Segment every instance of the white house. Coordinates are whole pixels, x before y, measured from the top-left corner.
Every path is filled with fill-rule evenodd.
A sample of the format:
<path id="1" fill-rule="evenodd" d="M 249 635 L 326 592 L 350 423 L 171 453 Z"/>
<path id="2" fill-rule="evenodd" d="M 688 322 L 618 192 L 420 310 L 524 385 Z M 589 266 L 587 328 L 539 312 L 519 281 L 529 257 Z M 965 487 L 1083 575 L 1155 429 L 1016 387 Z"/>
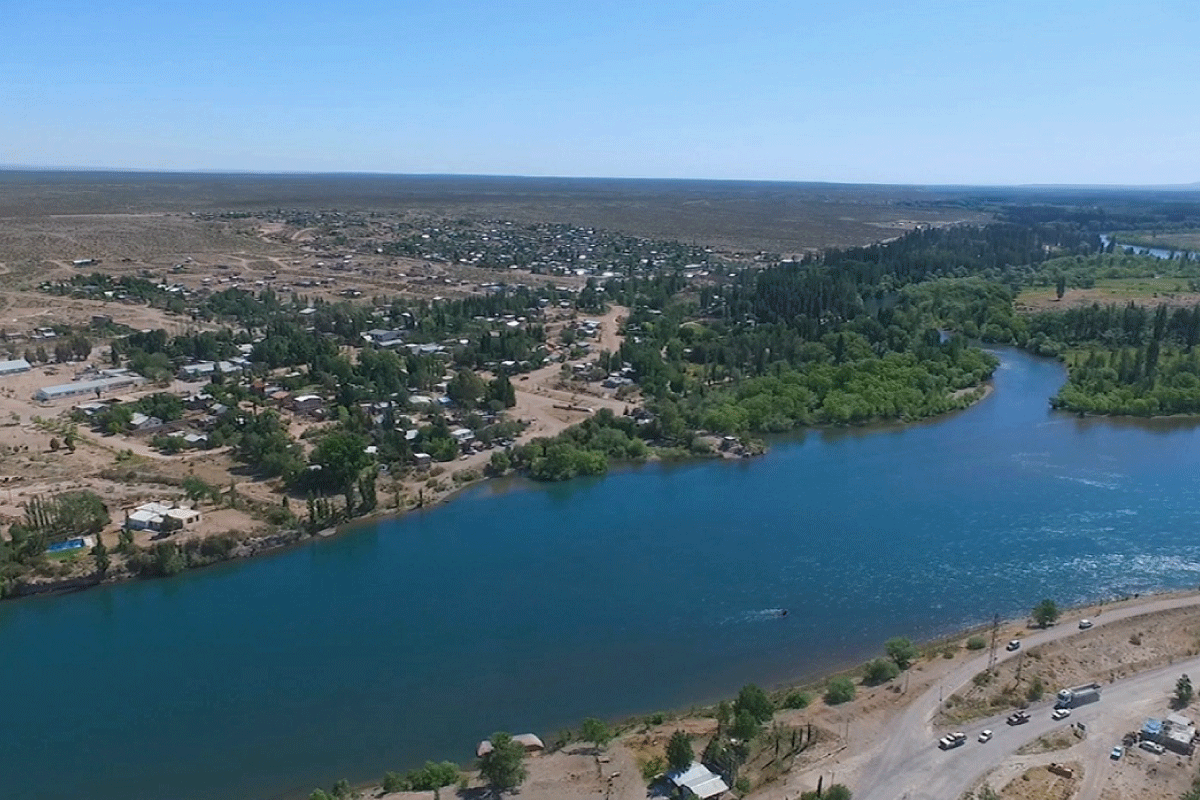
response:
<path id="1" fill-rule="evenodd" d="M 700 763 L 694 761 L 685 771 L 668 773 L 668 778 L 671 783 L 688 794 L 704 800 L 721 795 L 730 790 L 728 784 L 719 776 Z"/>
<path id="2" fill-rule="evenodd" d="M 177 528 L 188 528 L 193 526 L 201 520 L 200 512 L 189 507 L 168 505 L 156 502 L 150 502 L 137 507 L 131 512 L 127 513 L 126 528 L 133 530 L 149 530 L 160 531 L 169 526 Z M 176 524 L 172 526 L 167 520 L 174 520 Z"/>

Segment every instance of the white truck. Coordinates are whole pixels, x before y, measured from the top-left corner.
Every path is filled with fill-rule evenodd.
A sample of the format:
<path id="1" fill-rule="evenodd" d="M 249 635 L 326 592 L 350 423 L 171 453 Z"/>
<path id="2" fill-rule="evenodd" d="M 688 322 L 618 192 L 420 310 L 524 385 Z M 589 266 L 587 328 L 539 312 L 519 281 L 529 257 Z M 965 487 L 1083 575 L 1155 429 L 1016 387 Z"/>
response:
<path id="1" fill-rule="evenodd" d="M 1095 682 L 1060 690 L 1057 694 L 1057 701 L 1054 708 L 1061 709 L 1076 708 L 1100 700 L 1100 693 L 1101 685 Z"/>
<path id="2" fill-rule="evenodd" d="M 948 734 L 940 739 L 938 744 L 941 749 L 946 750 L 954 748 L 965 744 L 967 738 L 965 733 L 961 732 L 957 732 Z"/>

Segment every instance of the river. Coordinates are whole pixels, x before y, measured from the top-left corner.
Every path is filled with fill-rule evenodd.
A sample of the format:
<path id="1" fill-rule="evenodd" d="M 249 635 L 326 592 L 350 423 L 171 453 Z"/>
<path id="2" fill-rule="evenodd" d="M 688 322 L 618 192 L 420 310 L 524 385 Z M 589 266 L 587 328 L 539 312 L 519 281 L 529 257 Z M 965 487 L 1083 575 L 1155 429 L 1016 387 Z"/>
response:
<path id="1" fill-rule="evenodd" d="M 1159 259 L 1166 260 L 1179 258 L 1188 259 L 1200 258 L 1200 253 L 1186 250 L 1179 250 L 1122 243 L 1118 241 L 1115 248 L 1120 251 L 1131 250 L 1137 255 L 1148 255 Z M 1111 235 L 1100 235 L 1101 245 L 1107 247 L 1111 239 Z"/>
<path id="2" fill-rule="evenodd" d="M 362 527 L 335 539 L 161 581 L 138 582 L 0 605 L 0 662 L 7 733 L 0 755 L 1 782 L 20 798 L 228 800 L 295 796 L 341 777 L 362 781 L 433 758 L 468 761 L 478 740 L 498 729 L 548 735 L 587 716 L 617 717 L 712 700 L 751 680 L 768 685 L 869 657 L 892 635 L 928 638 L 1001 615 L 1018 617 L 1044 596 L 1063 604 L 1200 583 L 1200 431 L 1194 422 L 1121 422 L 1081 419 L 1049 410 L 1047 401 L 1065 377 L 1059 364 L 1004 349 L 994 394 L 969 410 L 926 424 L 868 430 L 812 431 L 776 442 L 767 457 L 748 461 L 646 466 L 595 479 L 548 486 L 486 484 L 446 506 Z"/>

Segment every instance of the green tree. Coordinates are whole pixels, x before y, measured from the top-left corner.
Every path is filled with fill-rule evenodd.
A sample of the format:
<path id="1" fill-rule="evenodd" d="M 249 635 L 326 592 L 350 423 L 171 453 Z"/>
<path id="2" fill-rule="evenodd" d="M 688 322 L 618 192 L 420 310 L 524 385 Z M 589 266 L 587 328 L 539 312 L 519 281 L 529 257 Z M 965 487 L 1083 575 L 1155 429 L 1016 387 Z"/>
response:
<path id="1" fill-rule="evenodd" d="M 885 642 L 885 651 L 887 655 L 896 665 L 901 670 L 905 670 L 918 658 L 919 652 L 916 646 L 908 639 L 904 637 L 895 637 Z"/>
<path id="2" fill-rule="evenodd" d="M 488 469 L 489 473 L 493 475 L 498 476 L 505 474 L 512 466 L 511 459 L 507 453 L 501 450 L 496 450 L 491 455 L 489 460 Z"/>
<path id="3" fill-rule="evenodd" d="M 764 691 L 759 687 L 753 684 L 748 684 L 741 689 L 734 703 L 734 710 L 735 714 L 747 711 L 759 722 L 767 722 L 773 717 L 774 707 Z"/>
<path id="4" fill-rule="evenodd" d="M 716 719 L 718 727 L 718 731 L 721 731 L 728 727 L 733 717 L 732 705 L 727 701 L 724 700 L 719 702 L 716 708 Z"/>
<path id="5" fill-rule="evenodd" d="M 1061 300 L 1065 293 L 1066 287 L 1066 277 L 1061 275 L 1057 278 L 1056 285 L 1056 300 Z"/>
<path id="6" fill-rule="evenodd" d="M 1183 674 L 1176 682 L 1173 704 L 1177 709 L 1183 708 L 1189 704 L 1194 696 L 1194 690 L 1188 674 Z"/>
<path id="7" fill-rule="evenodd" d="M 895 678 L 900 672 L 899 666 L 892 660 L 877 658 L 867 664 L 864 669 L 863 678 L 863 683 L 868 686 L 876 686 L 887 682 Z"/>
<path id="8" fill-rule="evenodd" d="M 593 743 L 597 749 L 605 747 L 612 738 L 612 732 L 608 725 L 598 719 L 589 717 L 584 720 L 581 726 L 581 737 L 586 741 Z"/>
<path id="9" fill-rule="evenodd" d="M 365 453 L 365 440 L 358 434 L 335 430 L 324 436 L 314 449 L 310 458 L 311 464 L 321 469 L 308 471 L 317 473 L 313 480 L 320 488 L 345 494 L 352 489 L 361 471 L 366 467 L 370 460 L 369 456 Z"/>
<path id="10" fill-rule="evenodd" d="M 497 795 L 517 787 L 526 779 L 527 771 L 524 763 L 525 753 L 523 746 L 512 738 L 511 734 L 504 732 L 496 732 L 491 738 L 492 749 L 479 759 L 479 769 L 482 776 Z"/>
<path id="11" fill-rule="evenodd" d="M 695 759 L 690 736 L 682 730 L 675 730 L 669 739 L 666 750 L 667 764 L 672 772 L 686 770 Z"/>
<path id="12" fill-rule="evenodd" d="M 197 477 L 191 476 L 183 478 L 182 486 L 187 496 L 192 502 L 199 503 L 204 497 L 214 497 L 217 493 L 216 489 Z"/>
<path id="13" fill-rule="evenodd" d="M 1045 628 L 1057 621 L 1060 615 L 1057 605 L 1053 600 L 1047 598 L 1039 602 L 1034 608 L 1032 612 L 1032 616 L 1035 623 L 1041 628 Z"/>
<path id="14" fill-rule="evenodd" d="M 836 705 L 848 702 L 854 699 L 856 693 L 854 685 L 849 678 L 843 676 L 839 676 L 832 679 L 828 685 L 824 697 L 826 704 L 831 705 Z"/>
<path id="15" fill-rule="evenodd" d="M 744 742 L 750 741 L 757 735 L 760 728 L 760 723 L 753 713 L 746 709 L 742 709 L 736 712 L 733 723 L 730 730 L 732 736 Z"/>
<path id="16" fill-rule="evenodd" d="M 462 369 L 448 382 L 446 392 L 448 397 L 460 406 L 470 409 L 474 407 L 487 391 L 487 387 L 479 376 L 471 370 Z"/>
<path id="17" fill-rule="evenodd" d="M 92 548 L 91 553 L 94 558 L 97 572 L 102 576 L 106 575 L 111 565 L 111 560 L 108 551 L 101 538 L 97 535 L 96 545 Z"/>

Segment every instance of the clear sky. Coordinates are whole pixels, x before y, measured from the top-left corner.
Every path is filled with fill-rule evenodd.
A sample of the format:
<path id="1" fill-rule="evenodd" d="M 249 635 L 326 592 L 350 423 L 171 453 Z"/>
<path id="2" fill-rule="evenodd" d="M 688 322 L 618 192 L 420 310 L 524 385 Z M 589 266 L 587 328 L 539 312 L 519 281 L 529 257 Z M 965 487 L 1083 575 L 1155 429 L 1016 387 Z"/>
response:
<path id="1" fill-rule="evenodd" d="M 716 0 L 358 0 L 237 0 L 5 0 L 0 18 L 0 164 L 193 170 L 320 171 L 758 179 L 888 183 L 1022 184 L 1027 183 L 1164 184 L 1200 182 L 1200 0 Z"/>

